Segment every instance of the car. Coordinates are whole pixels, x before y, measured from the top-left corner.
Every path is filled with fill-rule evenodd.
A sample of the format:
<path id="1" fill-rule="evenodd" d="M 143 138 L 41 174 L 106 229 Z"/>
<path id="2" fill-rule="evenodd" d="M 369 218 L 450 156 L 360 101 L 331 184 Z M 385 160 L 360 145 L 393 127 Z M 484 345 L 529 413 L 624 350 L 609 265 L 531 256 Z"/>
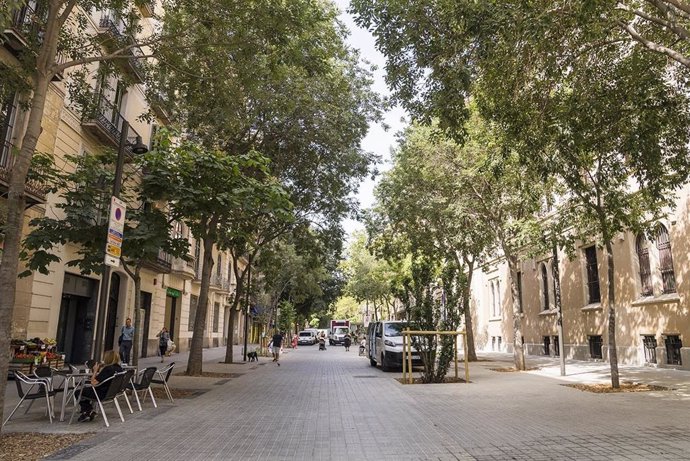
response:
<path id="1" fill-rule="evenodd" d="M 387 371 L 393 368 L 401 368 L 403 355 L 403 337 L 402 332 L 404 328 L 408 327 L 407 322 L 399 321 L 385 321 L 381 322 L 371 322 L 368 327 L 366 340 L 365 352 L 370 361 L 371 366 L 375 366 L 380 365 L 383 371 Z M 412 350 L 412 364 L 413 366 L 422 364 L 418 351 Z"/>
<path id="2" fill-rule="evenodd" d="M 318 342 L 317 337 L 314 331 L 310 330 L 307 330 L 298 332 L 298 345 L 313 345 Z"/>

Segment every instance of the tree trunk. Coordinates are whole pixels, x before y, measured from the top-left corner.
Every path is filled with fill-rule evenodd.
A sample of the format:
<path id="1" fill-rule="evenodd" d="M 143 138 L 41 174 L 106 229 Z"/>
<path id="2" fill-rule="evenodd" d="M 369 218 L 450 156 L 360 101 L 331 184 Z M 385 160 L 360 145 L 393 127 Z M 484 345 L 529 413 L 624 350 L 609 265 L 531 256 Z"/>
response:
<path id="1" fill-rule="evenodd" d="M 227 334 L 226 347 L 226 351 L 224 363 L 233 363 L 234 345 L 235 316 L 242 296 L 244 278 L 247 271 L 246 270 L 242 271 L 239 270 L 239 256 L 235 256 L 235 254 L 231 252 L 233 259 L 233 271 L 235 275 L 236 284 L 235 294 L 231 308 L 230 320 Z"/>
<path id="2" fill-rule="evenodd" d="M 524 349 L 522 340 L 521 321 L 521 314 L 519 310 L 519 292 L 517 284 L 517 266 L 518 262 L 517 257 L 504 249 L 504 253 L 508 262 L 510 275 L 510 283 L 512 298 L 513 326 L 514 342 L 514 356 L 515 368 L 518 370 L 525 370 L 525 362 Z"/>
<path id="3" fill-rule="evenodd" d="M 208 308 L 210 280 L 214 263 L 212 252 L 214 241 L 207 234 L 202 240 L 204 250 L 201 281 L 200 294 L 195 317 L 193 335 L 191 343 L 186 373 L 189 376 L 198 376 L 202 374 L 203 354 L 203 340 Z M 213 221 L 208 224 L 211 229 L 216 225 Z"/>
<path id="4" fill-rule="evenodd" d="M 0 378 L 0 421 L 4 420 L 3 412 L 5 392 L 10 358 L 9 351 L 12 329 L 12 321 L 15 302 L 17 277 L 25 208 L 25 185 L 32 158 L 42 129 L 42 122 L 51 75 L 49 70 L 55 61 L 60 30 L 58 18 L 60 11 L 51 4 L 48 9 L 48 15 L 42 43 L 37 58 L 36 69 L 32 77 L 34 86 L 32 95 L 28 102 L 30 106 L 27 127 L 23 137 L 20 151 L 11 170 L 7 198 L 7 218 L 4 230 L 3 264 L 0 264 Z"/>
<path id="5" fill-rule="evenodd" d="M 0 267 L 0 378 L 0 412 L 0 420 L 3 420 L 3 412 L 5 391 L 7 382 L 6 378 L 8 371 L 10 358 L 9 354 L 12 329 L 13 312 L 15 303 L 17 277 L 26 202 L 25 197 L 25 185 L 32 158 L 41 132 L 41 121 L 45 106 L 49 83 L 49 79 L 36 72 L 37 78 L 36 84 L 31 102 L 31 111 L 29 116 L 27 130 L 23 138 L 21 149 L 11 170 L 7 200 L 7 217 L 4 229 L 4 244 L 2 260 Z"/>
<path id="6" fill-rule="evenodd" d="M 473 276 L 474 264 L 474 260 L 468 260 L 466 257 L 465 262 L 468 268 L 466 288 L 464 286 L 462 295 L 463 299 L 463 305 L 465 324 L 465 341 L 467 345 L 468 357 L 468 361 L 477 361 L 473 330 L 473 324 L 470 300 L 471 292 L 471 284 Z"/>
<path id="7" fill-rule="evenodd" d="M 141 278 L 140 274 L 141 270 L 141 265 L 137 265 L 133 278 L 134 282 L 134 318 L 135 334 L 133 339 L 133 343 L 130 360 L 130 365 L 137 366 L 138 364 L 138 359 L 140 355 L 140 343 L 143 335 L 140 327 L 141 317 L 140 306 L 141 308 Z"/>
<path id="8" fill-rule="evenodd" d="M 607 265 L 608 281 L 607 279 L 608 291 L 608 351 L 610 366 L 612 387 L 616 389 L 620 387 L 616 342 L 616 336 L 615 297 L 614 264 L 613 252 L 612 248 L 611 239 L 607 239 L 605 246 Z"/>

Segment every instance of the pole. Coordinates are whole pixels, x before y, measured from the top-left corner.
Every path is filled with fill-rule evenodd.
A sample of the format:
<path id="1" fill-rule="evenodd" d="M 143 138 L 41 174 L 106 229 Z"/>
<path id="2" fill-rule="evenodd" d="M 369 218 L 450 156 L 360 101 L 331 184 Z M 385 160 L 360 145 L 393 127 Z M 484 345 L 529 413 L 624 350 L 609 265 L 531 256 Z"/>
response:
<path id="1" fill-rule="evenodd" d="M 408 353 L 407 358 L 408 362 L 407 366 L 409 378 L 408 379 L 408 383 L 411 384 L 413 383 L 412 362 L 412 342 L 411 337 L 409 332 L 409 328 L 407 329 L 408 333 L 407 335 L 408 337 Z"/>
<path id="2" fill-rule="evenodd" d="M 249 258 L 248 261 L 249 266 L 247 270 L 248 270 L 247 288 L 246 299 L 245 321 L 244 330 L 244 344 L 243 361 L 247 362 L 248 332 L 248 325 L 250 305 L 250 295 L 251 273 L 251 258 Z"/>
<path id="3" fill-rule="evenodd" d="M 104 346 L 104 334 L 109 290 L 112 270 L 110 266 L 104 263 L 103 276 L 102 274 L 97 313 L 94 352 L 92 357 L 96 360 L 101 360 Z M 123 120 L 118 149 L 118 153 L 113 186 L 112 195 L 118 197 L 121 191 L 123 170 L 129 127 L 129 123 L 125 120 Z"/>
<path id="4" fill-rule="evenodd" d="M 469 384 L 469 374 L 468 353 L 468 349 L 466 331 L 463 335 L 463 345 L 464 353 L 465 375 L 465 380 L 466 384 Z"/>
<path id="5" fill-rule="evenodd" d="M 560 355 L 559 353 L 560 371 L 560 376 L 566 376 L 565 359 L 564 340 L 563 321 L 559 271 L 558 248 L 555 241 L 552 248 L 553 257 L 552 260 L 552 269 L 554 285 L 554 299 L 557 309 L 557 327 Z"/>

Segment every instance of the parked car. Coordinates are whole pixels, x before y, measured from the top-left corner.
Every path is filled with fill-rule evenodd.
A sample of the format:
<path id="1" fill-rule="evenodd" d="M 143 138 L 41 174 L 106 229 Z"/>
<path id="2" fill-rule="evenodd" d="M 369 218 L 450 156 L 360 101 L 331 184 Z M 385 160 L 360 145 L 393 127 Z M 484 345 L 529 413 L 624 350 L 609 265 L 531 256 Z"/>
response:
<path id="1" fill-rule="evenodd" d="M 402 321 L 385 321 L 381 322 L 372 322 L 368 325 L 366 340 L 365 352 L 370 361 L 371 366 L 380 365 L 383 371 L 387 371 L 394 367 L 398 368 L 402 367 L 403 349 L 403 338 L 402 331 L 408 324 Z M 412 362 L 413 366 L 422 364 L 421 358 L 418 352 L 412 349 Z"/>
<path id="2" fill-rule="evenodd" d="M 314 331 L 308 330 L 298 332 L 298 345 L 313 345 L 318 342 L 317 337 Z"/>

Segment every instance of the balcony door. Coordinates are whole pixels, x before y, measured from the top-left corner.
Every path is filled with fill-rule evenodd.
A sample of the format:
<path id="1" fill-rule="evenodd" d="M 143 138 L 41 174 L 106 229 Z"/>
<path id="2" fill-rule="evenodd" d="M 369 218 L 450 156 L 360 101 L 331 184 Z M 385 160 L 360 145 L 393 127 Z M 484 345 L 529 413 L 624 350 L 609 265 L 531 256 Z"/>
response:
<path id="1" fill-rule="evenodd" d="M 11 139 L 16 113 L 15 107 L 13 103 L 13 98 L 9 98 L 0 105 L 0 168 L 9 168 L 11 165 L 12 156 L 11 147 L 12 149 Z"/>

